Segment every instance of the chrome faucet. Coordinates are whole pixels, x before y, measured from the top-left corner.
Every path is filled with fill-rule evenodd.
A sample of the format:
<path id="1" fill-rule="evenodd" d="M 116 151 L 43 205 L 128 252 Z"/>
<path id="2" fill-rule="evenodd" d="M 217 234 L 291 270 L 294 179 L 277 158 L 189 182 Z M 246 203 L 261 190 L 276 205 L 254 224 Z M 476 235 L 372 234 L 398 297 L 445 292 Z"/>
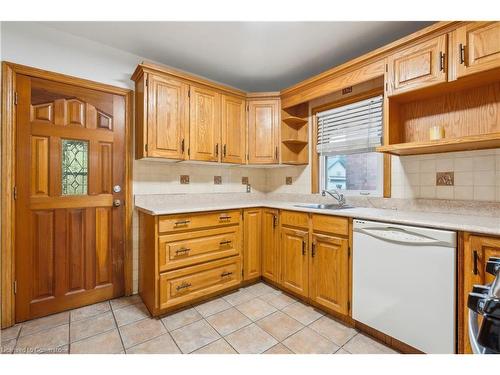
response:
<path id="1" fill-rule="evenodd" d="M 340 207 L 344 206 L 346 204 L 346 200 L 343 194 L 338 192 L 338 190 L 328 191 L 330 190 L 323 190 L 322 192 L 322 196 L 326 196 L 326 194 L 327 194 L 334 198 L 337 202 Z"/>

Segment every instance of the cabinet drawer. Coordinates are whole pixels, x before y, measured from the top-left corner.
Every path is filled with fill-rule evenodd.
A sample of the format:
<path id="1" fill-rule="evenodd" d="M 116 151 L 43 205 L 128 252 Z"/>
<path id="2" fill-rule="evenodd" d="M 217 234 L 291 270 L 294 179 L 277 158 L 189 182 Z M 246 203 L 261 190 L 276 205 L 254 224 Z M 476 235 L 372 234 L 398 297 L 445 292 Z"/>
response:
<path id="1" fill-rule="evenodd" d="M 343 235 L 348 235 L 348 220 L 347 218 L 331 216 L 327 215 L 322 215 L 314 214 L 312 217 L 312 225 L 313 231 L 318 231 L 336 234 Z"/>
<path id="2" fill-rule="evenodd" d="M 160 291 L 160 309 L 169 308 L 176 305 L 182 304 L 201 297 L 239 285 L 241 281 L 241 257 L 238 256 L 230 258 L 211 262 L 195 266 L 185 268 L 160 274 L 160 283 L 159 287 Z"/>
<path id="3" fill-rule="evenodd" d="M 221 211 L 208 213 L 175 215 L 161 216 L 159 219 L 159 233 L 168 232 L 175 232 L 187 230 L 218 226 L 236 224 L 240 222 L 240 210 L 230 210 L 228 211 Z"/>
<path id="4" fill-rule="evenodd" d="M 306 213 L 293 211 L 281 211 L 281 221 L 282 225 L 286 225 L 295 227 L 308 228 L 309 224 L 308 223 L 308 216 L 310 216 Z"/>
<path id="5" fill-rule="evenodd" d="M 241 245 L 240 240 L 240 226 L 229 226 L 220 228 L 195 231 L 194 232 L 163 235 L 159 237 L 159 258 L 158 263 L 160 272 L 170 270 L 181 267 L 189 266 L 200 263 L 240 254 Z"/>

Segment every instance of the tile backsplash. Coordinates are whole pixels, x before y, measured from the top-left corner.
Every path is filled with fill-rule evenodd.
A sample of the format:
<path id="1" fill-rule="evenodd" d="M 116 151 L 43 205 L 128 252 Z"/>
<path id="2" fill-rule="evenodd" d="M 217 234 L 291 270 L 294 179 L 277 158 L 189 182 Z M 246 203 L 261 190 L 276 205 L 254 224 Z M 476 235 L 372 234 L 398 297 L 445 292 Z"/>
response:
<path id="1" fill-rule="evenodd" d="M 483 150 L 438 154 L 398 157 L 392 157 L 392 198 L 418 198 L 493 201 L 500 201 L 500 148 L 490 150 Z M 436 174 L 442 172 L 453 172 L 453 186 L 437 186 Z"/>

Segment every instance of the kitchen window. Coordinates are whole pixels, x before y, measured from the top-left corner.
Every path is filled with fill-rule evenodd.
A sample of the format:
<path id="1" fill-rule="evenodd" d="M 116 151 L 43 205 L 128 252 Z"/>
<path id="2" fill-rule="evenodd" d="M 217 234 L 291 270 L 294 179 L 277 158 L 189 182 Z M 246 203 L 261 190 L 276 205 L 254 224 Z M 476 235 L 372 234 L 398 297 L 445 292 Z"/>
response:
<path id="1" fill-rule="evenodd" d="M 319 155 L 319 185 L 320 191 L 327 190 L 339 190 L 348 195 L 360 195 L 383 196 L 383 155 L 375 152 L 375 148 L 382 144 L 382 109 L 383 97 L 380 95 L 375 97 L 316 113 L 318 123 L 317 146 L 317 151 Z"/>

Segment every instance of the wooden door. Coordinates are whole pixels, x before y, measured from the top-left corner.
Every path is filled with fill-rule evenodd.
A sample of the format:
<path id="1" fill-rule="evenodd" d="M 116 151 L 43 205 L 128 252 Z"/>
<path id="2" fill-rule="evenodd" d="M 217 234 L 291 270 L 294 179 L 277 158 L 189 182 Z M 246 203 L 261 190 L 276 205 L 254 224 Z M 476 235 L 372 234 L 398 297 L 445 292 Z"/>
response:
<path id="1" fill-rule="evenodd" d="M 446 65 L 447 35 L 443 35 L 415 45 L 389 56 L 388 61 L 388 95 L 392 95 L 415 90 L 445 82 L 447 79 Z"/>
<path id="2" fill-rule="evenodd" d="M 242 99 L 234 96 L 222 95 L 222 162 L 240 164 L 244 164 L 246 159 L 246 128 L 245 101 Z"/>
<path id="3" fill-rule="evenodd" d="M 279 100 L 253 100 L 248 102 L 248 160 L 249 164 L 275 164 L 279 162 L 279 109 Z"/>
<path id="4" fill-rule="evenodd" d="M 281 263 L 282 267 L 281 274 L 281 285 L 286 289 L 299 295 L 306 297 L 308 296 L 308 232 L 284 227 L 281 227 L 281 237 L 280 241 L 281 247 Z"/>
<path id="5" fill-rule="evenodd" d="M 278 241 L 279 237 L 278 216 L 278 210 L 265 208 L 262 211 L 262 276 L 274 282 L 279 282 L 280 279 L 279 274 L 279 252 Z"/>
<path id="6" fill-rule="evenodd" d="M 471 235 L 466 234 L 464 244 L 464 302 L 462 307 L 463 313 L 464 351 L 466 353 L 472 353 L 469 341 L 468 330 L 468 315 L 467 300 L 468 294 L 472 291 L 473 285 L 477 284 L 484 285 L 493 281 L 493 276 L 485 272 L 486 263 L 490 257 L 500 257 L 500 238 Z"/>
<path id="7" fill-rule="evenodd" d="M 312 239 L 311 252 L 309 274 L 310 298 L 321 305 L 342 314 L 348 314 L 349 284 L 348 239 L 329 235 L 318 234 L 312 233 Z"/>
<path id="8" fill-rule="evenodd" d="M 500 22 L 494 21 L 492 22 L 473 22 L 461 27 L 456 30 L 456 44 L 454 47 L 457 55 L 457 77 L 460 77 L 500 67 Z"/>
<path id="9" fill-rule="evenodd" d="M 153 75 L 149 75 L 148 81 L 147 94 L 148 109 L 147 116 L 147 147 L 145 153 L 147 157 L 155 157 L 184 160 L 187 147 L 187 143 L 189 124 L 189 85 L 180 81 Z"/>
<path id="10" fill-rule="evenodd" d="M 124 293 L 124 210 L 123 201 L 125 197 L 125 97 L 66 84 L 19 75 L 17 79 L 18 103 L 16 113 L 16 194 L 16 322 L 23 321 L 119 296 Z"/>
<path id="11" fill-rule="evenodd" d="M 255 279 L 261 276 L 261 247 L 262 241 L 261 224 L 262 210 L 259 208 L 255 209 L 245 209 L 243 215 L 244 236 L 243 259 L 243 280 Z"/>
<path id="12" fill-rule="evenodd" d="M 220 161 L 220 132 L 221 124 L 220 120 L 221 102 L 220 94 L 212 90 L 195 86 L 190 86 L 190 160 L 207 161 L 211 161 L 215 162 Z"/>

